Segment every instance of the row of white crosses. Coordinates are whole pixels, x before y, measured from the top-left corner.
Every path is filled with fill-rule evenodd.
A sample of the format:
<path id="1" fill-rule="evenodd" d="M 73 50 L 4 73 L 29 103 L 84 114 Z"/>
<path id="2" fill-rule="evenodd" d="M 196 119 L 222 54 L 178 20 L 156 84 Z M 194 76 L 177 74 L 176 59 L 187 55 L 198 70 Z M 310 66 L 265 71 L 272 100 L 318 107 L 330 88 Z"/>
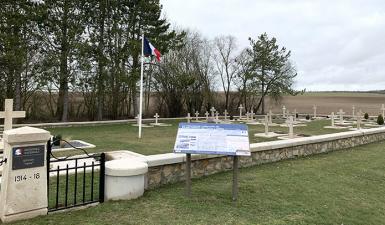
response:
<path id="1" fill-rule="evenodd" d="M 219 112 L 213 107 L 210 109 L 212 118 L 216 120 L 218 123 L 219 119 Z M 198 121 L 199 119 L 199 113 L 197 110 L 195 113 L 195 121 Z M 188 121 L 188 123 L 190 123 L 192 118 L 191 119 L 191 115 L 192 114 L 188 113 L 187 117 L 186 117 Z M 209 120 L 209 116 L 210 114 L 207 110 L 205 114 L 206 118 L 206 122 L 207 121 Z M 228 112 L 226 109 L 224 112 L 225 119 L 226 121 L 228 116 Z"/>
<path id="2" fill-rule="evenodd" d="M 246 112 L 246 120 L 248 121 L 252 120 L 250 121 L 253 121 L 256 114 L 254 113 L 253 108 L 252 106 L 250 113 L 248 112 Z M 242 115 L 244 107 L 243 107 L 241 103 L 239 107 L 238 106 L 239 112 L 239 120 L 243 119 L 242 118 Z"/>
<path id="3" fill-rule="evenodd" d="M 3 112 L 0 112 L 0 118 L 3 118 L 4 120 L 4 131 L 12 129 L 12 125 L 14 117 L 15 118 L 25 118 L 26 115 L 25 111 L 13 111 L 13 99 L 5 99 L 5 107 Z"/>

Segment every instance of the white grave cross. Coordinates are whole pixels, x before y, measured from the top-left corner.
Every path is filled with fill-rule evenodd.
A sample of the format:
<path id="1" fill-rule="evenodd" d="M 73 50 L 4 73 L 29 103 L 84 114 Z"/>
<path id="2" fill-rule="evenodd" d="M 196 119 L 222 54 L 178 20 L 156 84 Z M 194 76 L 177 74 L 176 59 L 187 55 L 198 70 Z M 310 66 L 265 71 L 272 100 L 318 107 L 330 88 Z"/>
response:
<path id="1" fill-rule="evenodd" d="M 237 108 L 240 110 L 240 114 L 239 119 L 243 118 L 242 117 L 242 111 L 244 107 L 243 108 L 242 104 Z"/>
<path id="2" fill-rule="evenodd" d="M 4 131 L 6 131 L 12 129 L 12 125 L 14 117 L 15 118 L 25 118 L 26 114 L 26 112 L 24 111 L 13 111 L 13 99 L 5 99 L 5 103 L 4 112 L 0 112 L 0 118 L 4 118 Z"/>
<path id="3" fill-rule="evenodd" d="M 335 125 L 335 119 L 334 121 L 335 117 L 334 112 L 332 112 L 331 115 L 331 126 L 334 127 Z"/>
<path id="4" fill-rule="evenodd" d="M 225 120 L 227 120 L 227 117 L 228 113 L 226 109 L 225 110 L 224 112 Z"/>
<path id="5" fill-rule="evenodd" d="M 343 111 L 341 108 L 337 114 L 339 115 L 340 120 L 340 124 L 344 123 L 343 122 L 343 115 L 346 113 L 344 112 Z"/>
<path id="6" fill-rule="evenodd" d="M 293 123 L 294 125 L 293 121 L 293 117 L 291 116 L 290 116 L 287 122 L 287 124 L 289 128 L 289 138 L 293 138 L 294 137 L 293 130 Z"/>
<path id="7" fill-rule="evenodd" d="M 195 118 L 197 122 L 198 120 L 199 112 L 197 110 L 195 113 Z"/>
<path id="8" fill-rule="evenodd" d="M 385 117 L 385 106 L 383 103 L 381 108 L 382 112 L 382 116 Z"/>
<path id="9" fill-rule="evenodd" d="M 267 115 L 265 115 L 264 123 L 265 129 L 265 135 L 267 136 L 269 132 L 268 128 L 269 120 Z"/>
<path id="10" fill-rule="evenodd" d="M 352 108 L 352 116 L 355 117 L 355 105 L 353 105 Z"/>
<path id="11" fill-rule="evenodd" d="M 191 117 L 190 113 L 188 113 L 186 119 L 187 117 L 187 123 L 190 123 L 191 121 Z"/>
<path id="12" fill-rule="evenodd" d="M 362 115 L 362 113 L 360 112 L 358 112 L 356 118 L 357 116 L 356 120 L 357 118 L 357 129 L 361 129 Z"/>
<path id="13" fill-rule="evenodd" d="M 286 115 L 286 107 L 284 106 L 282 108 L 283 116 L 285 119 Z"/>
<path id="14" fill-rule="evenodd" d="M 251 113 L 250 114 L 252 122 L 254 119 L 255 112 L 254 114 L 253 109 L 251 109 Z"/>
<path id="15" fill-rule="evenodd" d="M 207 110 L 205 114 L 206 118 L 207 123 L 209 119 L 209 114 Z"/>
<path id="16" fill-rule="evenodd" d="M 159 116 L 157 112 L 154 116 L 155 120 L 155 124 L 158 125 L 158 120 Z"/>
<path id="17" fill-rule="evenodd" d="M 216 115 L 216 119 L 215 120 L 217 124 L 219 121 L 219 112 L 216 112 L 215 115 Z"/>
<path id="18" fill-rule="evenodd" d="M 316 110 L 317 112 L 317 106 L 315 105 L 313 105 L 313 117 L 316 118 L 317 116 Z"/>
<path id="19" fill-rule="evenodd" d="M 213 107 L 209 110 L 211 111 L 211 115 L 214 120 L 215 117 L 215 113 L 216 109 Z"/>

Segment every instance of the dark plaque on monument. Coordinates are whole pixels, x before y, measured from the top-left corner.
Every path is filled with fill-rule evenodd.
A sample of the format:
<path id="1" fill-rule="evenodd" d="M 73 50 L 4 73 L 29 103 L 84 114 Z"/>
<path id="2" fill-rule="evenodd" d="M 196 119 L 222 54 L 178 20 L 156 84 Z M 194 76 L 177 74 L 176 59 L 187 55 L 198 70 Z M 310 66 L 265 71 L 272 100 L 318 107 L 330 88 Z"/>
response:
<path id="1" fill-rule="evenodd" d="M 35 146 L 30 146 L 14 147 L 12 150 L 12 169 L 14 170 L 30 168 L 39 167 L 44 166 L 45 146 L 43 145 L 37 145 Z"/>

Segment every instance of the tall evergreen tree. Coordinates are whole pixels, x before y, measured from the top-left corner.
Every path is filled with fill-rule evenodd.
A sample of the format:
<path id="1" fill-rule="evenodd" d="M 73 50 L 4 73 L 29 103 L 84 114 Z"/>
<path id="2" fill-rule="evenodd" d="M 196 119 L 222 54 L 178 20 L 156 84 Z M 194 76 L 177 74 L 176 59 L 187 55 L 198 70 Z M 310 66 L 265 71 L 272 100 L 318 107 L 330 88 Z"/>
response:
<path id="1" fill-rule="evenodd" d="M 250 38 L 249 38 L 251 47 L 248 51 L 251 56 L 251 72 L 253 79 L 253 84 L 254 88 L 258 88 L 260 92 L 260 99 L 257 106 L 257 110 L 261 109 L 261 114 L 265 114 L 265 97 L 270 96 L 274 99 L 278 99 L 285 93 L 294 95 L 298 93 L 293 89 L 294 79 L 297 75 L 296 70 L 290 62 L 290 58 L 291 52 L 284 47 L 279 47 L 276 38 L 269 38 L 267 34 L 265 33 L 259 36 L 257 42 Z"/>
<path id="2" fill-rule="evenodd" d="M 40 34 L 44 44 L 45 54 L 49 63 L 55 69 L 48 68 L 52 73 L 52 80 L 58 87 L 58 96 L 56 114 L 58 119 L 62 121 L 68 121 L 69 103 L 69 94 L 70 84 L 73 79 L 71 64 L 74 63 L 78 44 L 84 31 L 84 14 L 85 0 L 45 0 L 42 7 L 43 17 L 43 23 L 40 24 Z"/>

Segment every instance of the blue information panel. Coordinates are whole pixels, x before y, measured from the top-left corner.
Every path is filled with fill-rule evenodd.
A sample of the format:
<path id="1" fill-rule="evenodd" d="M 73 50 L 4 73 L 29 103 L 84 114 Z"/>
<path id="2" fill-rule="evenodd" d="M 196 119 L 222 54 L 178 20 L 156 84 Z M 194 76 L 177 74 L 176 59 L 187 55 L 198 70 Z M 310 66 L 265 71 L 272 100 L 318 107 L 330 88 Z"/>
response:
<path id="1" fill-rule="evenodd" d="M 241 124 L 221 124 L 199 123 L 180 123 L 174 148 L 174 153 L 208 154 L 234 155 L 245 156 L 250 156 L 249 140 L 248 133 L 248 126 Z"/>

